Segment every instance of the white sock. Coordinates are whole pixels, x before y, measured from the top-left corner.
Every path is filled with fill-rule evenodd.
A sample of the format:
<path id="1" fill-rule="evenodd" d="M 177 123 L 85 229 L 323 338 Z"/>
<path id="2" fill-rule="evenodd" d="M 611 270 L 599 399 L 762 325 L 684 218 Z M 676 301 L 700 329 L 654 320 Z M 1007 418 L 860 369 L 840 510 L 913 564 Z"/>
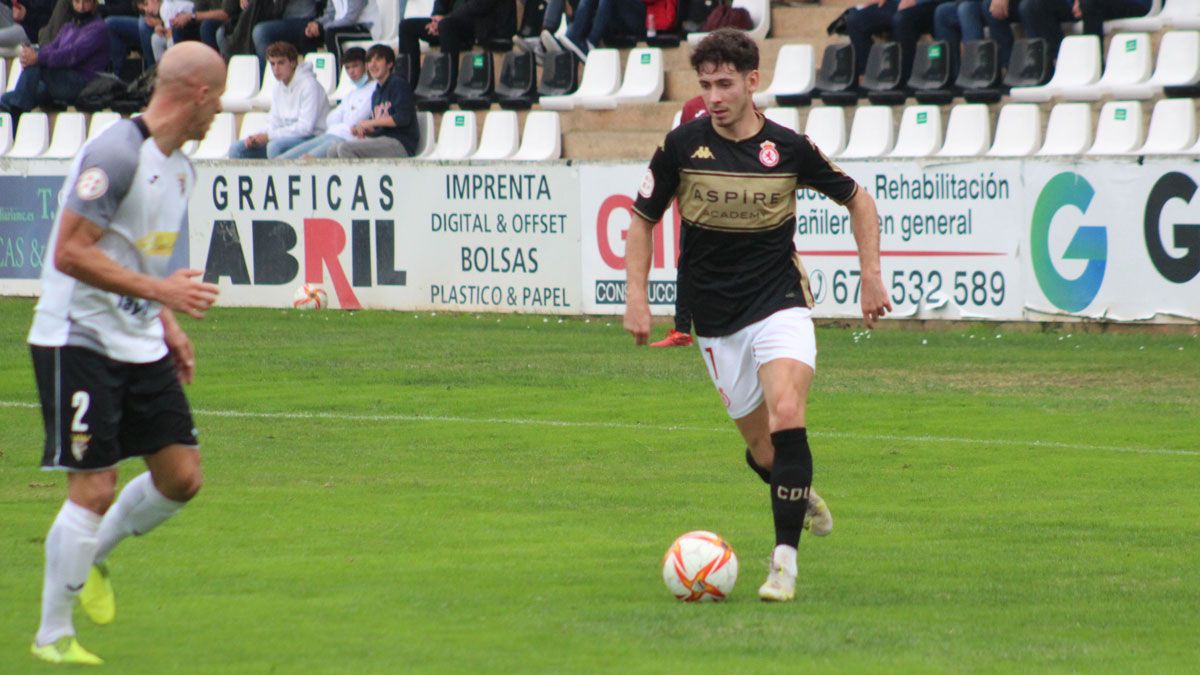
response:
<path id="1" fill-rule="evenodd" d="M 86 581 L 97 547 L 96 533 L 100 525 L 101 516 L 67 499 L 47 534 L 45 545 L 46 560 L 42 598 L 42 616 L 36 639 L 38 645 L 46 645 L 66 635 L 74 635 L 72 616 L 73 602 Z"/>
<path id="2" fill-rule="evenodd" d="M 773 563 L 780 567 L 794 577 L 797 575 L 797 549 L 790 546 L 781 544 L 776 546 L 773 552 Z"/>
<path id="3" fill-rule="evenodd" d="M 102 563 L 120 541 L 131 535 L 137 536 L 144 535 L 179 511 L 186 504 L 165 498 L 153 485 L 151 474 L 147 471 L 134 478 L 123 488 L 114 504 L 103 517 L 97 534 L 98 546 L 95 555 L 95 563 Z"/>

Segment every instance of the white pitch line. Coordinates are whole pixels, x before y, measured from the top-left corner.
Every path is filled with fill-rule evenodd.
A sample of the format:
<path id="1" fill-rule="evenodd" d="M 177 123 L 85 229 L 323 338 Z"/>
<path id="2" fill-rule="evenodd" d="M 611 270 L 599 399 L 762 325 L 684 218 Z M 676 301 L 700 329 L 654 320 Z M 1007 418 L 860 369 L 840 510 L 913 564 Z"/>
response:
<path id="1" fill-rule="evenodd" d="M 196 414 L 200 416 L 253 419 L 292 419 L 297 420 L 320 419 L 342 421 L 383 422 L 426 422 L 537 426 L 564 428 L 616 429 L 651 431 L 678 431 L 716 433 L 730 431 L 729 427 L 702 427 L 679 425 L 655 425 L 613 422 L 571 421 L 563 420 L 518 418 L 484 418 L 449 416 L 382 414 L 352 414 L 321 412 L 302 413 L 290 412 L 260 412 L 196 409 Z M 877 434 L 853 432 L 825 431 L 812 431 L 812 436 L 819 437 L 910 443 L 936 442 L 954 444 L 1023 447 L 1171 456 L 1200 456 L 1200 450 L 1185 450 L 1112 446 L 1034 440 L 996 439 L 925 435 Z M 39 405 L 25 402 L 0 401 L 0 408 L 37 409 Z"/>

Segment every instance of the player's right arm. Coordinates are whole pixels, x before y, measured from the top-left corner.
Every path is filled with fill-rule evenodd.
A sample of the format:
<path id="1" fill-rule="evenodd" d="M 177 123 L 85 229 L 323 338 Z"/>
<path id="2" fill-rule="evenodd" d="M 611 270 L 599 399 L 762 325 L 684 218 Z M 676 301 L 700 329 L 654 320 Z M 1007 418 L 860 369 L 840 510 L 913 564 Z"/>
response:
<path id="1" fill-rule="evenodd" d="M 647 287 L 652 251 L 652 231 L 656 224 L 634 213 L 626 238 L 626 307 L 624 319 L 624 327 L 634 338 L 637 345 L 647 345 L 650 331 L 651 315 L 648 302 Z"/>
<path id="2" fill-rule="evenodd" d="M 103 228 L 70 208 L 63 208 L 53 263 L 58 270 L 93 287 L 123 295 L 155 301 L 173 310 L 183 312 L 200 319 L 215 301 L 219 288 L 215 285 L 194 280 L 204 272 L 196 269 L 180 270 L 165 278 L 159 278 L 137 272 L 119 265 L 98 248 L 97 244 L 104 232 Z"/>

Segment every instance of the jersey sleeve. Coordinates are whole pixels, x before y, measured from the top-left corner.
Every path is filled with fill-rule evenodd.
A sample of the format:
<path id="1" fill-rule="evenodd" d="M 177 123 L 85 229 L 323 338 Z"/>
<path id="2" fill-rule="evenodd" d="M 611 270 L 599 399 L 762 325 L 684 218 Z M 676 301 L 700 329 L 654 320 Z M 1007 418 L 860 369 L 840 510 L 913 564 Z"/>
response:
<path id="1" fill-rule="evenodd" d="M 66 193 L 63 206 L 79 214 L 102 228 L 107 228 L 121 202 L 129 191 L 136 173 L 142 136 L 132 122 L 115 125 L 86 145 L 82 151 L 71 184 L 65 186 Z"/>
<path id="2" fill-rule="evenodd" d="M 680 169 L 671 135 L 668 135 L 663 145 L 657 149 L 643 178 L 633 208 L 638 215 L 653 223 L 657 223 L 661 218 L 675 196 L 680 182 Z"/>
<path id="3" fill-rule="evenodd" d="M 858 189 L 858 184 L 837 166 L 806 136 L 799 136 L 798 161 L 798 187 L 811 188 L 824 194 L 839 204 L 844 205 L 854 197 Z"/>

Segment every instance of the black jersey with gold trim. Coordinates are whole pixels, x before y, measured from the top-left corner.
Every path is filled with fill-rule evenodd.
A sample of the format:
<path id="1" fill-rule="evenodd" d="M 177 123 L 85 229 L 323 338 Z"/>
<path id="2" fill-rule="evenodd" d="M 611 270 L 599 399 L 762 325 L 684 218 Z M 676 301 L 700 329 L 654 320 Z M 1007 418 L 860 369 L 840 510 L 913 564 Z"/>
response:
<path id="1" fill-rule="evenodd" d="M 717 134 L 709 117 L 701 117 L 671 131 L 653 157 L 634 205 L 635 212 L 653 223 L 659 221 L 672 199 L 677 197 L 686 240 L 679 259 L 678 292 L 693 312 L 697 335 L 708 337 L 724 336 L 788 307 L 812 307 L 813 301 L 806 274 L 794 247 L 796 188 L 807 187 L 821 192 L 840 204 L 846 204 L 857 193 L 857 183 L 838 168 L 806 137 L 764 118 L 762 130 L 752 137 L 735 143 Z"/>

